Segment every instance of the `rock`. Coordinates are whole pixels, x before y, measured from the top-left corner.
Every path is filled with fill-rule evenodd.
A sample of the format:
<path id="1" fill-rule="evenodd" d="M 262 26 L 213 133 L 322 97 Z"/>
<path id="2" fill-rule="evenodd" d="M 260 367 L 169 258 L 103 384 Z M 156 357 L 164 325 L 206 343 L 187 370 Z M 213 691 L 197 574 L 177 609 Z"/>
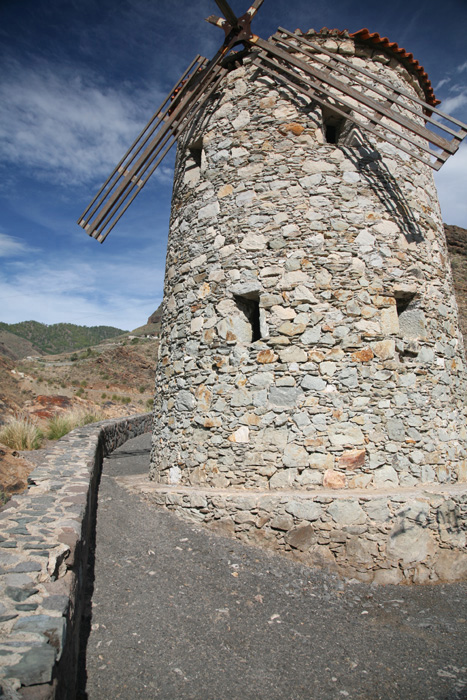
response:
<path id="1" fill-rule="evenodd" d="M 302 334 L 306 329 L 306 325 L 301 323 L 285 322 L 279 328 L 279 333 L 283 334 L 283 335 L 292 337 L 298 335 Z"/>
<path id="2" fill-rule="evenodd" d="M 249 443 L 249 430 L 247 426 L 242 426 L 233 433 L 228 437 L 229 442 L 242 443 Z"/>
<path id="3" fill-rule="evenodd" d="M 328 508 L 328 512 L 336 523 L 340 526 L 362 524 L 366 523 L 367 519 L 364 511 L 356 501 L 342 500 L 337 500 L 337 499 L 331 503 Z"/>
<path id="4" fill-rule="evenodd" d="M 344 452 L 339 458 L 338 463 L 340 468 L 353 470 L 360 467 L 364 465 L 365 461 L 366 451 L 365 449 L 358 449 Z"/>
<path id="5" fill-rule="evenodd" d="M 300 526 L 289 531 L 286 536 L 286 542 L 293 548 L 302 551 L 307 551 L 315 542 L 315 537 L 313 529 L 311 525 Z"/>
<path id="6" fill-rule="evenodd" d="M 375 571 L 373 580 L 375 584 L 384 585 L 395 585 L 401 582 L 403 578 L 402 571 L 398 568 L 390 568 L 388 569 L 380 569 Z"/>
<path id="7" fill-rule="evenodd" d="M 321 517 L 323 510 L 321 505 L 309 500 L 299 500 L 295 501 L 290 501 L 285 507 L 286 512 L 296 517 L 297 518 L 312 521 L 318 520 Z"/>
<path id="8" fill-rule="evenodd" d="M 354 424 L 346 422 L 335 424 L 329 427 L 329 438 L 333 446 L 357 445 L 364 443 L 364 436 L 360 428 Z"/>
<path id="9" fill-rule="evenodd" d="M 269 487 L 272 489 L 280 489 L 291 488 L 293 483 L 298 475 L 298 469 L 292 468 L 288 468 L 286 469 L 279 470 L 269 479 Z"/>
<path id="10" fill-rule="evenodd" d="M 50 645 L 46 643 L 33 647 L 22 654 L 22 658 L 17 664 L 6 669 L 5 677 L 10 678 L 20 678 L 23 685 L 28 686 L 39 684 L 50 683 L 52 676 L 52 672 L 55 662 L 56 650 Z"/>
<path id="11" fill-rule="evenodd" d="M 388 507 L 387 498 L 375 498 L 370 501 L 363 504 L 363 508 L 368 515 L 370 519 L 378 521 L 383 522 L 389 519 L 391 513 Z"/>
<path id="12" fill-rule="evenodd" d="M 196 405 L 196 400 L 194 396 L 190 391 L 185 390 L 181 390 L 177 393 L 175 404 L 175 408 L 180 411 L 189 411 L 194 409 Z"/>
<path id="13" fill-rule="evenodd" d="M 428 530 L 421 527 L 408 520 L 399 519 L 398 523 L 394 526 L 390 533 L 386 549 L 388 560 L 399 561 L 405 566 L 418 562 L 424 562 L 435 553 L 435 548 L 432 536 Z"/>
<path id="14" fill-rule="evenodd" d="M 434 565 L 435 571 L 441 581 L 451 582 L 467 580 L 467 554 L 458 551 L 440 550 Z"/>
<path id="15" fill-rule="evenodd" d="M 308 466 L 309 459 L 308 454 L 304 447 L 292 443 L 288 443 L 286 447 L 283 454 L 283 462 L 284 466 L 289 467 L 293 467 Z"/>
<path id="16" fill-rule="evenodd" d="M 374 470 L 373 477 L 374 475 L 374 484 L 376 488 L 383 488 L 388 485 L 398 485 L 398 477 L 397 473 L 391 465 L 386 465 L 382 467 Z"/>
<path id="17" fill-rule="evenodd" d="M 269 523 L 269 525 L 272 529 L 276 529 L 284 531 L 288 531 L 293 527 L 294 521 L 290 515 L 283 514 L 281 515 L 277 515 L 273 517 Z"/>
<path id="18" fill-rule="evenodd" d="M 279 354 L 282 363 L 291 363 L 295 362 L 300 363 L 306 362 L 308 358 L 307 352 L 300 348 L 294 346 L 290 346 L 282 350 Z"/>
<path id="19" fill-rule="evenodd" d="M 219 213 L 220 209 L 218 201 L 216 201 L 205 206 L 200 209 L 198 213 L 198 219 L 201 221 L 207 219 L 215 219 Z"/>
<path id="20" fill-rule="evenodd" d="M 332 469 L 334 465 L 334 458 L 333 454 L 329 453 L 311 452 L 313 453 L 309 453 L 309 468 L 323 471 Z"/>
<path id="21" fill-rule="evenodd" d="M 324 390 L 327 386 L 327 382 L 318 376 L 309 375 L 305 375 L 300 386 L 304 389 L 308 391 L 315 391 L 320 392 Z"/>
<path id="22" fill-rule="evenodd" d="M 263 350 L 258 353 L 257 357 L 257 361 L 261 364 L 266 364 L 275 362 L 278 358 L 277 353 L 276 355 L 272 349 L 266 349 L 268 350 Z"/>
<path id="23" fill-rule="evenodd" d="M 302 392 L 298 389 L 294 387 L 271 387 L 269 394 L 269 402 L 273 405 L 286 407 L 293 406 L 297 406 L 301 397 L 303 396 Z"/>
<path id="24" fill-rule="evenodd" d="M 345 487 L 346 480 L 345 475 L 339 472 L 329 469 L 324 474 L 323 482 L 323 486 L 327 488 L 338 489 Z"/>

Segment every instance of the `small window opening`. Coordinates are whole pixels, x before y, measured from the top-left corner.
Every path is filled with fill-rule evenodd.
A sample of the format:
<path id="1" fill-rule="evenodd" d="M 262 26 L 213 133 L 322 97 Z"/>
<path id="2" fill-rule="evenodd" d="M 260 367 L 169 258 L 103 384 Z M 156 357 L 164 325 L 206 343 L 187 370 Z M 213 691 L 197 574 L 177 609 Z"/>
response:
<path id="1" fill-rule="evenodd" d="M 326 143 L 334 144 L 338 144 L 339 140 L 347 121 L 343 116 L 333 111 L 332 109 L 323 107 L 322 111 L 323 127 L 323 132 Z"/>
<path id="2" fill-rule="evenodd" d="M 261 339 L 260 318 L 260 314 L 259 297 L 257 293 L 253 293 L 242 296 L 233 296 L 238 309 L 243 313 L 251 327 L 251 343 Z"/>
<path id="3" fill-rule="evenodd" d="M 396 296 L 396 303 L 397 313 L 400 318 L 407 310 L 412 301 L 413 301 L 414 295 L 409 295 L 411 296 L 406 296 L 398 298 Z"/>
<path id="4" fill-rule="evenodd" d="M 396 303 L 396 307 L 399 323 L 399 333 L 407 340 L 414 340 L 426 337 L 426 321 L 424 313 L 420 306 L 420 301 L 415 293 L 404 292 L 397 294 L 395 299 Z"/>
<path id="5" fill-rule="evenodd" d="M 191 159 L 193 160 L 196 167 L 201 167 L 202 161 L 202 155 L 203 147 L 202 138 L 199 138 L 194 142 L 190 144 L 188 149 L 190 154 Z"/>

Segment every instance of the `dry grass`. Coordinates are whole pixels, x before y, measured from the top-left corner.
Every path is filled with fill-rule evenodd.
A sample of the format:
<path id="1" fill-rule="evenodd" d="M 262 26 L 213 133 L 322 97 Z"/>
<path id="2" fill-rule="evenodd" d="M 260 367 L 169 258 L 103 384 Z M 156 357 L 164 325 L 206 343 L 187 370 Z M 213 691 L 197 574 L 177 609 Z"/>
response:
<path id="1" fill-rule="evenodd" d="M 37 449 L 41 446 L 43 439 L 43 433 L 36 423 L 30 416 L 20 415 L 10 419 L 0 431 L 0 442 L 15 450 L 32 450 Z"/>
<path id="2" fill-rule="evenodd" d="M 55 416 L 48 421 L 46 432 L 47 439 L 54 440 L 59 439 L 74 429 L 97 421 L 102 420 L 102 416 L 82 408 L 78 408 Z"/>

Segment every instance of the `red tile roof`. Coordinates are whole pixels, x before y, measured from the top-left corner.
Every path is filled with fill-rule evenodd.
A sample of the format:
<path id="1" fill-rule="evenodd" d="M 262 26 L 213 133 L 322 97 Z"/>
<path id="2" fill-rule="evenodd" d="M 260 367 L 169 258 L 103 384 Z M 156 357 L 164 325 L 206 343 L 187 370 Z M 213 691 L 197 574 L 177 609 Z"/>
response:
<path id="1" fill-rule="evenodd" d="M 371 33 L 365 28 L 348 35 L 357 41 L 376 46 L 385 49 L 387 52 L 392 53 L 405 65 L 408 70 L 416 74 L 421 86 L 425 93 L 425 97 L 428 104 L 434 106 L 440 103 L 440 100 L 436 99 L 431 82 L 425 70 L 414 57 L 412 53 L 407 52 L 404 48 L 400 47 L 396 42 L 390 42 L 388 38 L 382 37 L 377 33 Z"/>

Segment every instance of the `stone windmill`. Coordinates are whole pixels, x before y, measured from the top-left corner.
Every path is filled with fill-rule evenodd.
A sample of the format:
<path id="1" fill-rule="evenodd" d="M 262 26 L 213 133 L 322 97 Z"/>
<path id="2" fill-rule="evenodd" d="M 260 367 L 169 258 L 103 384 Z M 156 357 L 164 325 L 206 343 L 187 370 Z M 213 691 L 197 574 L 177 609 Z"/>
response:
<path id="1" fill-rule="evenodd" d="M 80 219 L 85 232 L 102 242 L 174 143 L 178 143 L 167 258 L 161 340 L 157 372 L 151 471 L 157 502 L 250 540 L 291 552 L 305 562 L 327 564 L 367 581 L 452 580 L 467 573 L 464 530 L 467 475 L 463 349 L 442 225 L 432 174 L 454 153 L 467 132 L 467 126 L 439 111 L 428 76 L 411 54 L 376 33 L 327 30 L 292 33 L 281 28 L 267 41 L 253 34 L 249 24 L 263 2 L 258 0 L 238 19 L 224 0 L 215 0 L 225 18 L 211 17 L 207 20 L 225 30 L 225 42 L 211 61 L 197 56 Z"/>

